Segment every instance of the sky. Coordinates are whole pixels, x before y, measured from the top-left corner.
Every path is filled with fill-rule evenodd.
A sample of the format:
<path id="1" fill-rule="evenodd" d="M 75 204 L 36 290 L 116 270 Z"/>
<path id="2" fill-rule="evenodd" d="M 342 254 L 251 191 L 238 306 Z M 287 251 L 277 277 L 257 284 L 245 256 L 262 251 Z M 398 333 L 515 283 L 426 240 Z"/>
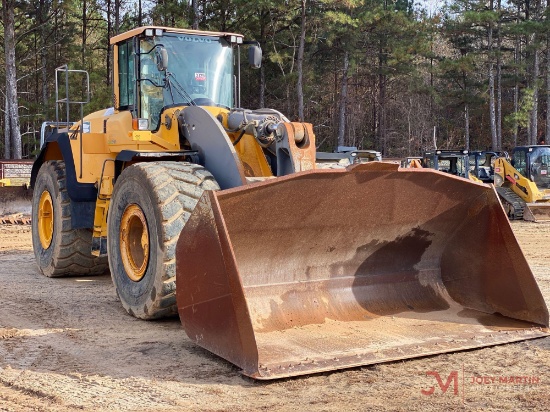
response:
<path id="1" fill-rule="evenodd" d="M 426 9 L 429 16 L 433 14 L 444 4 L 444 0 L 416 0 L 415 3 L 420 6 Z"/>

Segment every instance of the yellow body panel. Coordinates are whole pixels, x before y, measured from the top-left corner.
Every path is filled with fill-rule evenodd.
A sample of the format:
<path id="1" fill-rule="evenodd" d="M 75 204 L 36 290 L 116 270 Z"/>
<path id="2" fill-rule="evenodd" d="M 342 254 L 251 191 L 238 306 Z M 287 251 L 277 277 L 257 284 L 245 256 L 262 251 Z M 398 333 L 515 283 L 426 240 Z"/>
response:
<path id="1" fill-rule="evenodd" d="M 235 149 L 243 165 L 246 177 L 268 177 L 273 176 L 271 169 L 268 164 L 264 153 L 254 137 L 246 133 L 237 144 Z M 233 142 L 239 135 L 230 134 L 232 140 Z"/>
<path id="2" fill-rule="evenodd" d="M 77 181 L 81 183 L 96 183 L 100 178 L 103 167 L 106 160 L 110 159 L 114 161 L 116 154 L 106 153 L 86 153 L 83 151 L 81 157 L 80 148 L 80 138 L 78 137 L 75 139 L 70 141 L 76 174 Z M 114 177 L 114 171 L 113 162 L 107 162 L 105 165 L 105 173 Z"/>
<path id="3" fill-rule="evenodd" d="M 543 199 L 544 193 L 540 191 L 534 182 L 521 175 L 510 163 L 507 159 L 503 158 L 496 159 L 494 167 L 495 171 L 495 183 L 498 179 L 502 179 L 502 184 L 508 186 L 527 203 L 535 202 Z"/>
<path id="4" fill-rule="evenodd" d="M 114 161 L 117 154 L 124 150 L 149 151 L 167 151 L 182 150 L 179 140 L 178 115 L 186 107 L 175 107 L 165 110 L 162 114 L 162 120 L 157 132 L 133 130 L 132 125 L 132 114 L 128 111 L 117 111 L 113 109 L 101 110 L 86 116 L 83 120 L 84 126 L 82 135 L 80 131 L 80 123 L 75 124 L 69 132 L 71 147 L 75 165 L 77 181 L 81 183 L 94 183 L 98 186 L 103 172 L 103 177 L 114 177 Z M 263 150 L 254 137 L 249 134 L 245 134 L 236 145 L 235 149 L 244 167 L 246 177 L 269 177 L 273 175 Z M 227 128 L 227 109 L 218 107 L 203 107 L 215 117 L 221 118 L 223 126 Z M 62 159 L 62 154 L 56 145 L 48 148 L 45 156 L 46 160 Z M 238 140 L 239 133 L 227 133 L 232 141 Z"/>
<path id="5" fill-rule="evenodd" d="M 109 152 L 108 146 L 107 146 L 104 134 L 102 133 L 85 133 L 82 135 L 83 147 L 83 154 L 104 154 Z"/>

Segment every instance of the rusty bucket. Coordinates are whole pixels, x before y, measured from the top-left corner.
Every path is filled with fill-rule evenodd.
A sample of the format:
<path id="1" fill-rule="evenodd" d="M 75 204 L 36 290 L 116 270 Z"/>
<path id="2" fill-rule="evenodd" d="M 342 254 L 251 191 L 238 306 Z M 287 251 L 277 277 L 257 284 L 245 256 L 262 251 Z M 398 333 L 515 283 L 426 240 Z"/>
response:
<path id="1" fill-rule="evenodd" d="M 258 379 L 271 379 L 371 364 L 547 336 L 548 310 L 493 188 L 429 169 L 400 169 L 394 164 L 367 163 L 340 170 L 310 171 L 219 192 L 205 192 L 181 234 L 177 246 L 177 299 L 179 312 L 185 331 L 194 342 L 240 367 L 245 375 Z"/>

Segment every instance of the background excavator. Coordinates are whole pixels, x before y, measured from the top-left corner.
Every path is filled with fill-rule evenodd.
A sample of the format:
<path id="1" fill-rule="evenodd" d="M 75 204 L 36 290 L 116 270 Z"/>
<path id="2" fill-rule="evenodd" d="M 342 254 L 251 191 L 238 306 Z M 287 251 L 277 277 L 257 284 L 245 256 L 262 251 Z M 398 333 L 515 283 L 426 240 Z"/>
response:
<path id="1" fill-rule="evenodd" d="M 498 158 L 495 164 L 495 173 L 494 180 L 496 188 L 510 219 L 522 219 L 530 221 L 550 221 L 550 178 L 549 174 L 550 156 L 550 146 L 541 145 L 521 146 L 514 148 L 510 159 L 504 157 Z"/>
<path id="2" fill-rule="evenodd" d="M 547 335 L 548 310 L 493 188 L 429 169 L 400 169 L 397 164 L 374 162 L 352 164 L 348 168 L 316 170 L 315 136 L 311 124 L 291 122 L 275 109 L 240 109 L 240 48 L 247 47 L 251 66 L 260 66 L 261 49 L 238 34 L 143 26 L 112 38 L 114 61 L 114 107 L 71 120 L 68 111 L 72 103 L 83 107 L 87 98 L 73 102 L 68 87 L 55 98 L 68 115 L 46 137 L 40 154 L 33 166 L 33 247 L 40 272 L 49 277 L 101 273 L 109 268 L 118 297 L 129 314 L 147 320 L 178 314 L 190 340 L 239 366 L 244 374 L 259 379 L 278 378 L 529 339 Z M 70 75 L 83 76 L 75 84 L 86 84 L 86 73 L 62 67 L 55 74 L 68 84 Z M 476 230 L 477 242 L 464 242 L 473 226 Z"/>

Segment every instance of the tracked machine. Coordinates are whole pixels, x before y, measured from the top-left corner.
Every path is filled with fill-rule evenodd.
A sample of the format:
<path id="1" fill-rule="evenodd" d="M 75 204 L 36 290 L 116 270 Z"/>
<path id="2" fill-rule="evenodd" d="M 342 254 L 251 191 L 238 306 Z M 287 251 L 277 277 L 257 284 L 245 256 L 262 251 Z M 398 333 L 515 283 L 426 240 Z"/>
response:
<path id="1" fill-rule="evenodd" d="M 109 268 L 120 301 L 129 314 L 147 320 L 178 314 L 190 340 L 239 366 L 246 375 L 259 379 L 271 379 L 523 340 L 547 335 L 548 310 L 493 188 L 429 169 L 400 169 L 397 164 L 374 162 L 354 164 L 345 169 L 316 169 L 315 135 L 311 124 L 290 122 L 284 115 L 273 109 L 244 110 L 239 105 L 239 49 L 248 48 L 250 64 L 259 67 L 261 51 L 257 45 L 244 42 L 242 35 L 145 26 L 112 38 L 114 58 L 114 107 L 91 114 L 73 123 L 67 119 L 48 135 L 33 169 L 33 245 L 38 266 L 46 277 L 100 273 Z M 464 242 L 473 227 L 483 244 Z M 58 96 L 59 103 L 70 106 L 70 98 Z M 72 74 L 67 68 L 60 68 L 61 77 Z"/>
<path id="2" fill-rule="evenodd" d="M 550 221 L 550 178 L 549 174 L 550 158 L 550 146 L 535 145 L 533 146 L 520 146 L 513 149 L 511 159 L 503 157 L 496 160 L 495 167 L 494 183 L 508 215 L 513 220 L 523 219 L 530 221 Z"/>

